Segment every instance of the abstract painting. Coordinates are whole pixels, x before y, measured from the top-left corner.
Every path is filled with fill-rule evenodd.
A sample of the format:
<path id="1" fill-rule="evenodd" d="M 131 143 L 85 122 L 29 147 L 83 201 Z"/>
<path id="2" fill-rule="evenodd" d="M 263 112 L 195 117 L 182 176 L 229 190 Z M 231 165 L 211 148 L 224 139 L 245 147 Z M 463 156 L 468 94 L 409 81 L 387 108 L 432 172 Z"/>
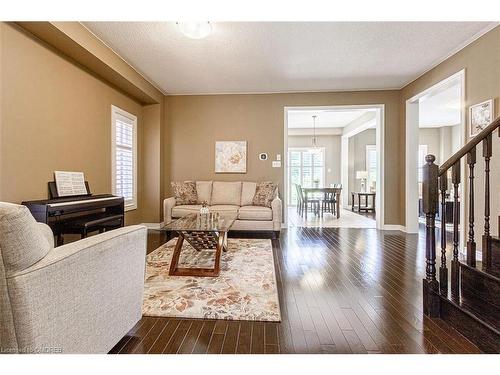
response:
<path id="1" fill-rule="evenodd" d="M 216 141 L 215 150 L 215 173 L 246 173 L 247 155 L 247 141 Z"/>
<path id="2" fill-rule="evenodd" d="M 483 130 L 487 126 L 493 121 L 494 117 L 494 106 L 493 99 L 492 99 L 479 103 L 470 107 L 469 112 L 470 136 L 473 137 Z"/>

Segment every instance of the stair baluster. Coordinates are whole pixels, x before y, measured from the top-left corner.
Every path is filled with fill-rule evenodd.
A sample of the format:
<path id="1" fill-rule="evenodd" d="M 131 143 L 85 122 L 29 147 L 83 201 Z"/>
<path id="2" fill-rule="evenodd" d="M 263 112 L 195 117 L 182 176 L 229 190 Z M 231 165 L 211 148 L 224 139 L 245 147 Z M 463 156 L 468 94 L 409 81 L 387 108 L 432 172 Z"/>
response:
<path id="1" fill-rule="evenodd" d="M 483 141 L 483 156 L 485 160 L 485 188 L 484 195 L 485 193 L 484 224 L 484 233 L 482 239 L 482 262 L 484 270 L 489 270 L 491 267 L 491 248 L 490 225 L 490 159 L 492 155 L 492 134 L 490 133 Z"/>
<path id="2" fill-rule="evenodd" d="M 446 199 L 447 187 L 448 183 L 447 174 L 445 173 L 439 177 L 439 186 L 441 193 L 441 213 L 440 217 L 441 223 L 441 263 L 439 273 L 440 287 L 440 291 L 442 295 L 447 295 L 448 289 L 448 271 L 446 261 L 446 219 Z"/>
<path id="3" fill-rule="evenodd" d="M 459 253 L 459 216 L 460 218 L 459 186 L 461 177 L 460 174 L 460 160 L 452 166 L 452 181 L 454 194 L 453 209 L 453 255 L 451 263 L 451 288 L 452 298 L 458 298 L 459 294 L 459 261 L 458 257 Z"/>
<path id="4" fill-rule="evenodd" d="M 469 167 L 469 197 L 468 201 L 469 205 L 468 210 L 469 220 L 469 232 L 467 244 L 467 264 L 472 267 L 476 267 L 476 245 L 474 235 L 474 166 L 476 162 L 476 148 L 474 147 L 467 155 L 467 163 Z"/>
<path id="5" fill-rule="evenodd" d="M 439 302 L 439 283 L 436 278 L 436 249 L 435 226 L 435 216 L 437 212 L 438 202 L 438 167 L 434 164 L 435 156 L 431 155 L 426 155 L 426 163 L 423 167 L 423 183 L 422 187 L 423 203 L 423 211 L 426 217 L 426 277 L 423 281 L 423 299 L 424 313 L 432 317 L 439 316 L 440 307 Z"/>

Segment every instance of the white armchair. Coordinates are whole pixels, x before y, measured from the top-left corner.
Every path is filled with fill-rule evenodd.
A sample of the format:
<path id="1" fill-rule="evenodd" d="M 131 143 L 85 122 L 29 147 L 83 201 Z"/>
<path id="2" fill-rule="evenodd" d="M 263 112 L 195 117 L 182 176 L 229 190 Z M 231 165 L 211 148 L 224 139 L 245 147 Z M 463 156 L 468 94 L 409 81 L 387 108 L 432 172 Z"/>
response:
<path id="1" fill-rule="evenodd" d="M 142 226 L 131 226 L 118 229 L 55 248 L 53 234 L 49 227 L 35 221 L 26 207 L 0 202 L 0 351 L 11 353 L 61 352 L 66 353 L 107 353 L 141 318 L 145 265 L 147 229 Z"/>

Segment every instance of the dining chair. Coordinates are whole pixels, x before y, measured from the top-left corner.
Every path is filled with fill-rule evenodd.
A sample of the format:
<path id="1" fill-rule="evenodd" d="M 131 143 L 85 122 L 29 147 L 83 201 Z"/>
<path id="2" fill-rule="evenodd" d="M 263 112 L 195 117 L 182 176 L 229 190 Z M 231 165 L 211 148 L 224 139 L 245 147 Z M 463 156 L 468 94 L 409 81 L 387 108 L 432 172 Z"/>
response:
<path id="1" fill-rule="evenodd" d="M 302 209 L 301 216 L 303 216 L 305 211 L 305 215 L 307 219 L 307 212 L 310 208 L 310 211 L 319 216 L 320 214 L 320 199 L 316 198 L 309 198 L 311 197 L 305 195 L 301 186 L 302 185 L 298 185 L 298 193 L 301 198 L 302 202 Z"/>
<path id="2" fill-rule="evenodd" d="M 301 189 L 300 185 L 296 184 L 293 184 L 296 191 L 297 203 L 297 214 L 298 212 L 301 216 L 302 214 L 303 200 L 302 198 Z"/>
<path id="3" fill-rule="evenodd" d="M 333 214 L 334 216 L 336 213 L 336 207 L 337 199 L 336 192 L 325 192 L 324 195 L 321 206 L 321 213 L 322 217 L 325 212 L 329 212 Z M 341 189 L 342 188 L 342 184 L 331 184 L 330 186 L 337 189 Z"/>

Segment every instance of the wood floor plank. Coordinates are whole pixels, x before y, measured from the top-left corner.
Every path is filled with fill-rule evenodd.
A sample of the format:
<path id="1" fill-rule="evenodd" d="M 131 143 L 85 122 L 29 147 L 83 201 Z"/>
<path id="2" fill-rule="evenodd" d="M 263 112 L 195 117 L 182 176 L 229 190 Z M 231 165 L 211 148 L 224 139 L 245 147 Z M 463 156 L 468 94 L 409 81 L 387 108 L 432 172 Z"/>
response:
<path id="1" fill-rule="evenodd" d="M 236 354 L 236 347 L 238 342 L 238 338 L 240 327 L 240 323 L 237 321 L 229 321 L 227 324 L 227 328 L 224 342 L 222 350 L 222 354 Z"/>
<path id="2" fill-rule="evenodd" d="M 151 347 L 148 353 L 155 354 L 161 354 L 167 345 L 176 329 L 179 323 L 179 320 L 173 319 L 168 321 L 165 327 Z"/>
<path id="3" fill-rule="evenodd" d="M 262 322 L 253 322 L 252 325 L 251 349 L 250 353 L 255 354 L 264 354 L 265 351 L 264 346 L 264 326 Z"/>
<path id="4" fill-rule="evenodd" d="M 206 353 L 212 336 L 215 325 L 215 321 L 211 320 L 209 321 L 205 321 L 204 323 L 193 350 L 193 353 L 196 354 Z"/>
<path id="5" fill-rule="evenodd" d="M 240 324 L 240 328 L 238 338 L 237 348 L 236 353 L 239 354 L 248 354 L 250 353 L 252 330 L 251 322 L 247 321 L 242 321 Z"/>
<path id="6" fill-rule="evenodd" d="M 200 333 L 203 326 L 203 321 L 199 320 L 193 320 L 191 325 L 182 344 L 177 352 L 180 354 L 190 354 L 193 350 L 198 339 Z"/>

